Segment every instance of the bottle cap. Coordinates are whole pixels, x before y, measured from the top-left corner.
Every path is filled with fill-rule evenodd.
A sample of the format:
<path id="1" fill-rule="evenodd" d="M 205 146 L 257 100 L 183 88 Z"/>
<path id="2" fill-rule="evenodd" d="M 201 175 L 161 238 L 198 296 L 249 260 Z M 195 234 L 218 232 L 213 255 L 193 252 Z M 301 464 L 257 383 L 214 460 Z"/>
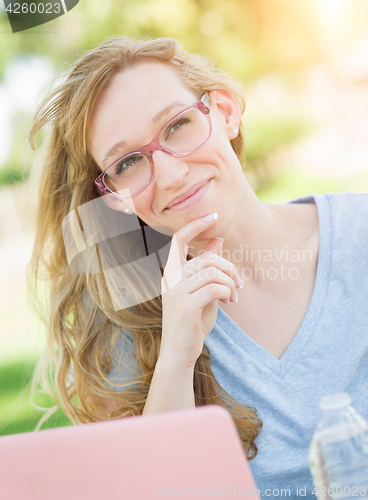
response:
<path id="1" fill-rule="evenodd" d="M 329 410 L 340 409 L 346 407 L 350 405 L 352 400 L 349 394 L 341 392 L 342 393 L 337 393 L 325 396 L 322 397 L 320 401 L 320 408 L 323 410 Z"/>

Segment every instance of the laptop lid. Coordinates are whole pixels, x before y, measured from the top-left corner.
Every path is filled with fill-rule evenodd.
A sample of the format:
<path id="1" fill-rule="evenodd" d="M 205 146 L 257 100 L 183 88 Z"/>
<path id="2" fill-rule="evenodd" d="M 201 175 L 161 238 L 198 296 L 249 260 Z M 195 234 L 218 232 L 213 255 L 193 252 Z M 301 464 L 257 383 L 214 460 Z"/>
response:
<path id="1" fill-rule="evenodd" d="M 207 406 L 82 425 L 0 437 L 0 498 L 6 500 L 98 500 L 105 499 L 148 500 L 169 497 L 245 497 L 258 498 L 256 487 L 237 430 L 229 412 L 216 405 Z"/>

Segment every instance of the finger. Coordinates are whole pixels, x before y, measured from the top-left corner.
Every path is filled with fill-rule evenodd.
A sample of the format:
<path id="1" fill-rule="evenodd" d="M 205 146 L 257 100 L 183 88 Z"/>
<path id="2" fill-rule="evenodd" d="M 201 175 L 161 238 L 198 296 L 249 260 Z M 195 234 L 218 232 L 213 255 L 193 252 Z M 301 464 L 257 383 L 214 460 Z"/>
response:
<path id="1" fill-rule="evenodd" d="M 243 284 L 237 270 L 236 266 L 227 260 L 221 257 L 213 252 L 204 252 L 187 262 L 183 268 L 183 276 L 188 278 L 190 277 L 202 269 L 209 267 L 215 267 L 226 274 L 233 279 L 237 288 L 242 288 Z"/>
<path id="2" fill-rule="evenodd" d="M 201 270 L 186 280 L 181 283 L 181 292 L 187 294 L 191 294 L 200 289 L 211 283 L 216 283 L 224 285 L 228 287 L 229 291 L 228 298 L 233 302 L 237 302 L 237 293 L 235 284 L 233 279 L 215 267 L 208 267 Z"/>
<path id="3" fill-rule="evenodd" d="M 223 239 L 221 238 L 212 238 L 207 244 L 205 248 L 205 251 L 211 251 L 217 254 L 217 255 L 222 256 L 223 244 Z"/>
<path id="4" fill-rule="evenodd" d="M 187 261 L 188 249 L 188 245 L 191 240 L 203 233 L 210 227 L 212 227 L 217 219 L 217 212 L 208 216 L 193 220 L 175 233 L 172 242 L 167 262 L 164 270 L 163 285 L 163 293 L 179 283 L 182 277 L 182 267 Z"/>
<path id="5" fill-rule="evenodd" d="M 214 300 L 221 300 L 226 302 L 230 296 L 230 291 L 228 286 L 217 283 L 211 283 L 195 291 L 191 296 L 194 300 L 195 305 L 198 310 L 204 308 Z"/>
<path id="6" fill-rule="evenodd" d="M 170 252 L 166 267 L 169 271 L 178 265 L 183 265 L 186 261 L 188 253 L 188 243 L 207 229 L 212 226 L 217 218 L 217 212 L 208 216 L 199 218 L 192 221 L 180 229 L 174 234 L 173 241 L 176 245 L 172 245 L 174 251 Z"/>

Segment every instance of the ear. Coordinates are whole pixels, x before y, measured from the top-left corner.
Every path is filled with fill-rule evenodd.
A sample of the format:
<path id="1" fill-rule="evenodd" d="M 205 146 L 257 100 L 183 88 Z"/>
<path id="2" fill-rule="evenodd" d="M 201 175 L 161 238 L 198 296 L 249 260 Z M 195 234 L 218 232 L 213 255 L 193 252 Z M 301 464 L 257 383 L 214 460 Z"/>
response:
<path id="1" fill-rule="evenodd" d="M 128 214 L 132 214 L 133 210 L 125 203 L 123 199 L 119 198 L 116 197 L 109 193 L 103 193 L 105 194 L 101 194 L 101 196 L 104 202 L 107 206 L 113 210 L 118 211 L 120 211 Z"/>
<path id="2" fill-rule="evenodd" d="M 239 104 L 233 95 L 229 92 L 221 90 L 213 90 L 209 92 L 211 100 L 211 106 L 216 108 L 223 120 L 223 123 L 228 133 L 228 136 L 230 140 L 235 138 L 238 134 L 241 118 L 241 109 Z"/>

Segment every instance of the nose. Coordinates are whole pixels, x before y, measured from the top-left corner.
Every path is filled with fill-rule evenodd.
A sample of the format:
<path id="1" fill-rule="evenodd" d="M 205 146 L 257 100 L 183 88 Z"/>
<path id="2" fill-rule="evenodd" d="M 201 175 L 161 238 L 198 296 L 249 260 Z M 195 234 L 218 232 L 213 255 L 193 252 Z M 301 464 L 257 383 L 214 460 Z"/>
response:
<path id="1" fill-rule="evenodd" d="M 182 183 L 190 168 L 183 158 L 171 156 L 161 151 L 155 151 L 152 156 L 155 170 L 155 176 L 154 176 L 157 187 L 161 189 L 178 188 Z"/>

